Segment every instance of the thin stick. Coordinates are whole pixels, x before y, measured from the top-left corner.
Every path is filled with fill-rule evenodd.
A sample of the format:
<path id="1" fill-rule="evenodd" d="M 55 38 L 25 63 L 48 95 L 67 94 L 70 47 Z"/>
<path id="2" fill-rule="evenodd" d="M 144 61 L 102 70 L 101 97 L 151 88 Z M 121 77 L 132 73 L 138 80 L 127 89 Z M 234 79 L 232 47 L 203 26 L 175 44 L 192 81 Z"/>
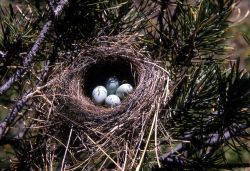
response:
<path id="1" fill-rule="evenodd" d="M 60 0 L 62 1 L 58 2 L 58 4 L 54 11 L 52 12 L 54 12 L 54 16 L 57 17 L 60 15 L 61 15 L 62 11 L 63 13 L 63 9 L 64 9 L 67 4 L 68 6 L 69 0 Z"/>
<path id="2" fill-rule="evenodd" d="M 45 38 L 49 31 L 52 27 L 52 22 L 50 19 L 44 26 L 32 48 L 29 52 L 27 56 L 24 60 L 22 68 L 17 69 L 15 74 L 8 79 L 4 84 L 0 86 L 0 95 L 7 91 L 14 83 L 18 81 L 27 74 L 26 73 L 26 72 L 28 68 L 33 60 L 33 59 L 37 54 L 42 43 L 45 39 Z"/>
<path id="3" fill-rule="evenodd" d="M 38 52 L 42 43 L 44 42 L 45 38 L 51 29 L 52 27 L 53 22 L 54 21 L 50 20 L 46 22 L 37 39 L 33 46 L 29 52 L 26 58 L 24 59 L 22 68 L 17 69 L 15 73 L 6 81 L 1 85 L 0 86 L 0 95 L 6 92 L 14 83 L 18 81 L 26 75 L 28 69 L 31 64 L 31 63 Z M 2 139 L 5 133 L 6 127 L 8 127 L 11 123 L 16 117 L 18 112 L 22 110 L 24 106 L 26 106 L 27 101 L 29 98 L 25 97 L 33 90 L 31 89 L 22 95 L 22 96 L 12 109 L 12 110 L 0 124 L 0 140 Z M 69 2 L 65 0 L 61 0 L 57 8 L 56 16 L 59 16 L 62 12 L 64 8 L 68 3 Z M 39 80 L 38 83 L 36 84 L 39 84 Z"/>
<path id="4" fill-rule="evenodd" d="M 229 133 L 229 131 L 225 131 L 224 134 L 224 138 L 222 139 L 218 142 L 218 135 L 216 133 L 212 134 L 211 138 L 210 139 L 205 141 L 204 144 L 212 146 L 216 145 L 217 147 L 220 144 L 222 144 L 227 140 L 231 139 L 235 134 L 239 134 L 245 130 L 245 129 L 249 128 L 249 125 L 246 125 L 242 124 L 237 127 L 237 130 L 235 130 L 236 133 L 232 135 L 232 134 Z M 178 154 L 183 153 L 188 150 L 186 145 L 184 144 L 186 143 L 179 143 L 174 150 L 163 155 L 162 154 L 161 161 L 164 163 L 173 162 L 181 163 L 182 161 L 182 159 L 175 156 Z M 173 157 L 176 157 L 174 162 L 173 160 L 172 160 Z M 195 135 L 191 135 L 190 137 L 194 136 Z"/>
<path id="5" fill-rule="evenodd" d="M 62 162 L 61 167 L 61 171 L 65 170 L 64 169 L 64 166 L 65 160 L 67 153 L 69 145 L 70 142 L 73 129 L 73 126 L 71 126 L 70 132 L 68 140 L 65 151 Z"/>
<path id="6" fill-rule="evenodd" d="M 37 89 L 33 91 L 32 88 L 30 89 L 25 93 L 23 95 L 16 103 L 14 107 L 13 107 L 11 111 L 1 123 L 0 121 L 0 140 L 4 137 L 6 128 L 7 127 L 14 121 L 18 113 L 18 112 L 22 111 L 23 107 L 26 105 L 27 101 L 31 98 L 37 93 L 48 85 L 47 83 L 46 85 L 38 87 L 35 88 Z"/>
<path id="7" fill-rule="evenodd" d="M 119 169 L 119 170 L 123 170 L 122 169 L 117 162 L 116 162 L 110 157 L 111 156 L 107 154 L 95 141 L 86 134 L 85 134 L 90 141 L 95 145 L 108 157 Z"/>
<path id="8" fill-rule="evenodd" d="M 17 69 L 15 73 L 15 74 L 8 79 L 5 83 L 0 86 L 0 95 L 7 91 L 14 83 L 18 81 L 25 76 L 30 65 L 34 58 L 37 54 L 40 48 L 42 43 L 44 42 L 45 38 L 52 28 L 53 22 L 52 20 L 48 20 L 43 27 L 43 28 L 40 33 L 33 46 L 26 57 L 23 62 L 23 68 Z M 61 0 L 56 8 L 53 12 L 55 17 L 59 17 L 63 11 L 66 5 L 69 3 L 68 0 Z"/>
<path id="9" fill-rule="evenodd" d="M 126 171 L 126 166 L 128 154 L 128 145 L 126 141 L 126 146 L 125 153 L 124 162 L 122 171 Z"/>
<path id="10" fill-rule="evenodd" d="M 154 117 L 153 122 L 151 126 L 147 141 L 145 147 L 143 151 L 143 153 L 140 160 L 139 164 L 136 169 L 136 171 L 139 171 L 141 167 L 144 157 L 146 153 L 147 148 L 149 144 L 150 139 L 153 132 L 153 129 L 157 118 L 157 114 L 155 114 Z"/>
<path id="11" fill-rule="evenodd" d="M 156 118 L 155 124 L 155 151 L 157 162 L 157 163 L 160 169 L 161 166 L 158 153 L 157 137 L 157 129 L 158 127 L 157 120 Z M 158 114 L 160 106 L 160 103 L 158 103 L 157 108 L 156 114 L 157 116 L 155 117 L 158 118 Z"/>

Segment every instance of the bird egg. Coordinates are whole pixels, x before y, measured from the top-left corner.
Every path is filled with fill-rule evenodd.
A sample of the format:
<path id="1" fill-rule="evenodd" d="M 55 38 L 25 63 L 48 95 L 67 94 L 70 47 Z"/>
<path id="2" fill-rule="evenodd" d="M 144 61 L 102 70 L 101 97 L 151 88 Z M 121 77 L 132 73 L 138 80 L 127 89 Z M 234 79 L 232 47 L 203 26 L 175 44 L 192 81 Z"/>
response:
<path id="1" fill-rule="evenodd" d="M 109 96 L 111 94 L 115 94 L 117 89 L 119 86 L 119 82 L 117 78 L 118 77 L 112 76 L 114 77 L 110 77 L 107 81 L 106 84 L 106 88 L 108 92 Z"/>
<path id="2" fill-rule="evenodd" d="M 127 95 L 132 93 L 133 92 L 133 88 L 131 84 L 126 83 L 121 85 L 117 88 L 116 93 L 116 94 L 120 99 L 124 99 Z"/>
<path id="3" fill-rule="evenodd" d="M 97 86 L 92 92 L 92 99 L 94 103 L 99 105 L 104 103 L 104 102 L 106 98 L 108 93 L 107 94 L 107 89 L 103 86 Z"/>
<path id="4" fill-rule="evenodd" d="M 108 106 L 113 107 L 119 105 L 121 102 L 119 97 L 115 95 L 109 95 L 105 100 L 105 105 Z"/>

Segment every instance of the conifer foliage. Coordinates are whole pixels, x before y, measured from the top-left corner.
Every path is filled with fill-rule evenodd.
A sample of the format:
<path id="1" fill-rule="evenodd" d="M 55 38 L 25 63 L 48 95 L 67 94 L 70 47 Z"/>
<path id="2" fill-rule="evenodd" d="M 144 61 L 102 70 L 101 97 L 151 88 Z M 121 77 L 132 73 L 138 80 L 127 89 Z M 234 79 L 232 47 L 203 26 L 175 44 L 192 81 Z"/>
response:
<path id="1" fill-rule="evenodd" d="M 0 6 L 0 131 L 0 144 L 3 148 L 7 144 L 11 144 L 11 155 L 1 157 L 11 158 L 7 165 L 0 163 L 0 167 L 9 170 L 23 170 L 27 169 L 42 170 L 50 169 L 55 170 L 96 170 L 100 169 L 133 170 L 188 170 L 227 169 L 250 167 L 250 163 L 244 160 L 242 153 L 249 154 L 248 144 L 250 121 L 250 80 L 249 73 L 240 68 L 239 60 L 232 60 L 226 42 L 230 37 L 228 32 L 232 24 L 228 19 L 239 3 L 237 0 L 199 0 L 195 1 L 183 0 L 72 0 L 53 0 L 43 1 L 35 0 L 18 5 Z M 161 89 L 169 92 L 168 100 L 161 105 L 160 110 L 155 111 L 151 121 L 145 123 L 145 128 L 136 153 L 137 158 L 131 157 L 128 149 L 136 149 L 128 145 L 124 147 L 125 160 L 115 157 L 113 150 L 104 149 L 95 142 L 96 147 L 95 151 L 101 150 L 102 155 L 98 158 L 88 151 L 80 152 L 76 142 L 77 136 L 77 129 L 82 129 L 73 124 L 60 128 L 56 123 L 44 121 L 41 115 L 42 111 L 35 106 L 37 97 L 47 100 L 41 93 L 51 82 L 51 77 L 55 69 L 74 62 L 81 48 L 87 48 L 86 44 L 90 44 L 101 36 L 112 37 L 125 36 L 136 42 L 136 46 L 151 56 L 151 60 L 159 62 L 162 70 L 168 72 L 169 80 L 169 89 Z M 53 134 L 47 127 L 54 127 L 67 136 L 64 139 Z M 249 38 L 244 34 L 245 41 L 250 43 Z M 229 154 L 233 155 L 236 160 L 230 160 Z M 134 162 L 128 164 L 127 159 Z"/>

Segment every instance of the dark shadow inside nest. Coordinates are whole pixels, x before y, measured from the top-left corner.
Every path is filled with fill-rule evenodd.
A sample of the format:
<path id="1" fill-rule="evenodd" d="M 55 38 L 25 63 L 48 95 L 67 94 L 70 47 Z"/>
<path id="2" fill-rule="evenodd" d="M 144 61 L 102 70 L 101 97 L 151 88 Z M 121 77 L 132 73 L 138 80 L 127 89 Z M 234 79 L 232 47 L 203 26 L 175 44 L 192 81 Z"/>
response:
<path id="1" fill-rule="evenodd" d="M 138 79 L 138 75 L 136 70 L 132 63 L 123 59 L 120 60 L 114 60 L 116 61 L 108 60 L 103 60 L 96 63 L 92 65 L 87 69 L 85 74 L 83 76 L 84 94 L 85 94 L 89 97 L 91 97 L 92 91 L 95 87 L 101 85 L 105 86 L 107 79 L 113 76 L 116 76 L 120 82 L 120 84 L 123 83 L 130 83 L 135 88 L 139 80 Z"/>

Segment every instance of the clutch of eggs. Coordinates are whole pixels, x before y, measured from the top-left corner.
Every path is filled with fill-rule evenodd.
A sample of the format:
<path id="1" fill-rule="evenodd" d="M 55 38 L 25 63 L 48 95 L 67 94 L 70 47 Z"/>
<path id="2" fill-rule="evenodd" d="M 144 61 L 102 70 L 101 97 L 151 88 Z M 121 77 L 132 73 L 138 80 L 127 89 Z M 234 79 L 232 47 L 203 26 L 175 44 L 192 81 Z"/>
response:
<path id="1" fill-rule="evenodd" d="M 98 105 L 102 105 L 105 101 L 105 106 L 113 107 L 118 105 L 122 102 L 120 101 L 125 98 L 125 97 L 133 92 L 133 88 L 131 84 L 126 83 L 119 86 L 119 81 L 116 76 L 113 76 L 107 79 L 105 87 L 103 86 L 96 86 L 92 92 L 92 99 L 94 103 Z"/>

